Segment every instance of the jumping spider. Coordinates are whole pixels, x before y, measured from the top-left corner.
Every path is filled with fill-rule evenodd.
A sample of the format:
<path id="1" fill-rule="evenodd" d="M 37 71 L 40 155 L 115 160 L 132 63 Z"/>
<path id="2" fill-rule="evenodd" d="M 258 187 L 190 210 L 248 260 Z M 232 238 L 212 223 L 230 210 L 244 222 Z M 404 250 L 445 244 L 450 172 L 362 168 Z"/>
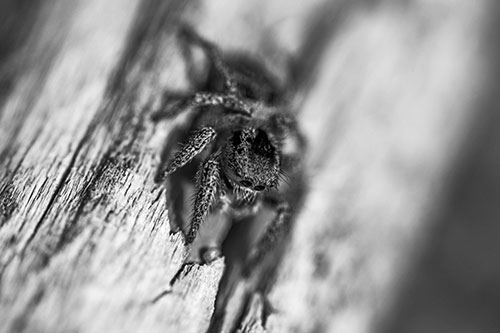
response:
<path id="1" fill-rule="evenodd" d="M 188 245 L 195 240 L 199 227 L 208 215 L 224 213 L 235 219 L 254 215 L 263 204 L 275 210 L 274 216 L 250 253 L 246 264 L 247 268 L 255 266 L 280 242 L 287 230 L 292 218 L 294 199 L 293 189 L 299 186 L 295 176 L 301 169 L 304 141 L 285 97 L 285 91 L 279 87 L 275 78 L 256 60 L 241 54 L 222 54 L 216 46 L 200 36 L 187 25 L 179 29 L 179 36 L 185 47 L 185 56 L 191 55 L 190 48 L 199 47 L 209 64 L 207 79 L 203 87 L 204 91 L 192 93 L 165 93 L 165 109 L 153 115 L 154 120 L 174 117 L 187 110 L 192 110 L 190 127 L 185 129 L 191 133 L 184 144 L 161 167 L 157 176 L 160 182 L 168 177 L 174 177 L 179 169 L 194 163 L 197 170 L 195 185 L 196 189 L 189 230 L 186 234 L 185 240 Z M 211 253 L 220 253 L 218 248 Z"/>

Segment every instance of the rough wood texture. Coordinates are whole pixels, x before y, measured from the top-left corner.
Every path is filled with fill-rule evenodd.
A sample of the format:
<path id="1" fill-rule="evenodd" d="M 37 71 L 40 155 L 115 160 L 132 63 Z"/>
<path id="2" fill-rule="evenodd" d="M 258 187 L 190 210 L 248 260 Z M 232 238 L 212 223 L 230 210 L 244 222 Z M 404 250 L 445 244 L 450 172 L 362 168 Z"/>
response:
<path id="1" fill-rule="evenodd" d="M 452 169 L 475 121 L 474 105 L 485 76 L 481 48 L 489 5 L 488 1 L 408 1 L 396 4 L 384 1 L 239 1 L 88 0 L 82 1 L 47 1 L 35 6 L 23 2 L 6 1 L 4 12 L 13 13 L 2 30 L 0 120 L 0 332 L 206 332 L 285 332 L 373 332 L 390 315 L 401 285 L 432 228 L 432 215 L 439 206 Z M 159 106 L 162 90 L 187 88 L 184 65 L 175 36 L 175 26 L 182 20 L 191 22 L 199 32 L 225 49 L 244 50 L 262 59 L 285 81 L 287 65 L 296 63 L 294 75 L 303 82 L 304 97 L 298 102 L 300 123 L 309 143 L 307 158 L 308 194 L 282 262 L 277 264 L 277 274 L 265 284 L 267 296 L 253 292 L 255 281 L 236 281 L 216 319 L 212 317 L 225 265 L 223 258 L 210 265 L 182 265 L 188 254 L 180 234 L 170 232 L 163 187 L 153 183 L 160 153 L 174 121 L 153 125 L 148 116 Z"/>

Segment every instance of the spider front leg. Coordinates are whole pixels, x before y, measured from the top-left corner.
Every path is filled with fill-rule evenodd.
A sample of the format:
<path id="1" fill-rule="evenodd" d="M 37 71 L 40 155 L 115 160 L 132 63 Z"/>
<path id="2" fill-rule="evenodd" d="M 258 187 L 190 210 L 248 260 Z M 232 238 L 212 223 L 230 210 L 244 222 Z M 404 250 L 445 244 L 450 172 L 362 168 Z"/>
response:
<path id="1" fill-rule="evenodd" d="M 189 137 L 188 142 L 181 147 L 175 154 L 172 159 L 168 161 L 166 167 L 162 170 L 157 178 L 160 181 L 164 180 L 166 176 L 174 172 L 174 171 L 190 162 L 193 158 L 206 148 L 214 139 L 216 136 L 216 132 L 213 128 L 209 127 L 204 127 Z"/>
<path id="2" fill-rule="evenodd" d="M 233 112 L 248 116 L 252 116 L 253 112 L 260 107 L 259 103 L 237 97 L 237 96 L 229 94 L 212 92 L 198 92 L 198 93 L 187 95 L 177 94 L 173 94 L 169 97 L 173 100 L 165 104 L 169 107 L 164 108 L 160 111 L 153 114 L 151 117 L 153 121 L 158 121 L 162 119 L 166 119 L 173 118 L 189 108 L 190 106 L 194 107 L 213 106 L 222 106 L 232 111 Z"/>
<path id="3" fill-rule="evenodd" d="M 273 199 L 272 204 L 275 205 L 276 215 L 252 249 L 246 261 L 243 274 L 247 277 L 256 266 L 260 264 L 267 254 L 273 250 L 283 239 L 289 228 L 291 221 L 291 209 L 289 204 L 285 201 L 274 201 Z"/>
<path id="4" fill-rule="evenodd" d="M 196 190 L 196 194 L 193 212 L 191 219 L 190 229 L 186 237 L 186 243 L 189 244 L 193 242 L 196 237 L 198 231 L 201 224 L 209 212 L 215 201 L 216 195 L 220 181 L 220 166 L 216 156 L 212 156 L 201 165 L 197 175 Z"/>

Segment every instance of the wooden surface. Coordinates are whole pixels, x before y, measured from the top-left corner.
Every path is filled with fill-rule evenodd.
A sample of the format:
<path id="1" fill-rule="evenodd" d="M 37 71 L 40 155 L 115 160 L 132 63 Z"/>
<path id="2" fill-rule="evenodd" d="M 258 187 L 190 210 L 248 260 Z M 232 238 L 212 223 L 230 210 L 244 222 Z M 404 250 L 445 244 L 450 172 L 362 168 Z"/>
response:
<path id="1" fill-rule="evenodd" d="M 9 20 L 1 27 L 0 156 L 0 332 L 207 332 L 371 332 L 391 324 L 393 311 L 415 262 L 434 230 L 435 217 L 454 178 L 452 173 L 480 117 L 475 108 L 481 90 L 488 79 L 484 50 L 489 1 L 408 1 L 395 4 L 389 1 L 196 1 L 126 0 L 46 1 L 36 5 L 11 0 L 3 3 Z M 180 21 L 191 22 L 199 32 L 225 49 L 243 50 L 261 59 L 286 83 L 292 74 L 301 82 L 301 94 L 297 100 L 299 122 L 308 140 L 307 164 L 308 192 L 287 249 L 264 293 L 253 293 L 253 281 L 235 280 L 224 307 L 213 317 L 217 293 L 225 268 L 224 257 L 209 265 L 182 265 L 188 253 L 180 233 L 171 233 L 164 187 L 153 182 L 161 151 L 175 122 L 153 123 L 148 117 L 159 105 L 163 90 L 189 88 L 175 30 Z M 286 70 L 291 63 L 297 69 L 291 74 Z"/>

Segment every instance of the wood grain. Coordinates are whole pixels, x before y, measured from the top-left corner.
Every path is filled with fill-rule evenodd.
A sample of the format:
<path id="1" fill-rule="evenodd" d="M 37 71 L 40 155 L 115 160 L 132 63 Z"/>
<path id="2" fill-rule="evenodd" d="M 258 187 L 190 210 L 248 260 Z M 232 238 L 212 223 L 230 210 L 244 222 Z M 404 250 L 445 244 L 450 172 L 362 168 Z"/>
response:
<path id="1" fill-rule="evenodd" d="M 488 9 L 488 1 L 407 1 L 397 5 L 387 1 L 234 1 L 89 0 L 72 2 L 48 1 L 32 9 L 5 5 L 15 18 L 2 32 L 0 109 L 0 332 L 157 332 L 360 332 L 375 331 L 378 322 L 390 312 L 402 281 L 432 229 L 432 218 L 475 118 L 473 103 L 484 80 L 481 50 L 484 19 Z M 214 314 L 220 283 L 226 267 L 224 257 L 209 265 L 183 264 L 189 253 L 179 232 L 171 232 L 164 188 L 153 180 L 167 136 L 176 122 L 153 123 L 149 117 L 160 105 L 162 91 L 188 88 L 184 62 L 174 33 L 180 21 L 191 22 L 199 32 L 225 50 L 243 50 L 263 60 L 282 81 L 298 80 L 297 114 L 308 141 L 307 163 L 308 193 L 282 261 L 273 277 L 231 281 L 234 289 L 224 291 L 225 307 Z"/>

